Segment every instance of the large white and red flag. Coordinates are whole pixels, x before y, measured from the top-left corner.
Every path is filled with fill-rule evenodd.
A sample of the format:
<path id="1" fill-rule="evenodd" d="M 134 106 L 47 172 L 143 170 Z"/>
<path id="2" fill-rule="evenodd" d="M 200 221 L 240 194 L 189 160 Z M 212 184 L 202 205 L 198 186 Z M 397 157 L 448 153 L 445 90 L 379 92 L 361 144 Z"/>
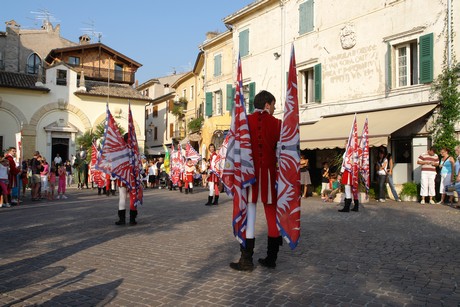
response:
<path id="1" fill-rule="evenodd" d="M 366 196 L 368 196 L 370 185 L 370 162 L 369 157 L 370 159 L 369 150 L 368 124 L 368 120 L 366 117 L 365 125 L 364 123 L 362 134 L 360 141 L 359 152 L 360 168 L 360 172 L 363 183 L 366 190 Z"/>
<path id="2" fill-rule="evenodd" d="M 131 177 L 132 168 L 130 160 L 130 150 L 122 137 L 113 117 L 110 112 L 109 108 L 107 103 L 107 116 L 102 145 L 95 167 L 96 169 L 108 174 L 122 181 L 126 185 L 128 189 L 132 188 L 132 182 Z"/>
<path id="3" fill-rule="evenodd" d="M 297 246 L 300 236 L 300 206 L 301 202 L 300 193 L 300 167 L 299 163 L 300 159 L 299 144 L 300 146 L 299 125 L 298 92 L 297 87 L 297 78 L 295 56 L 294 46 L 292 46 L 285 105 L 284 110 L 284 116 L 281 128 L 280 140 L 278 146 L 279 151 L 278 163 L 279 167 L 278 171 L 277 188 L 278 201 L 277 202 L 277 225 L 281 234 L 293 250 Z"/>
<path id="4" fill-rule="evenodd" d="M 102 171 L 98 170 L 95 168 L 97 160 L 98 151 L 97 146 L 95 142 L 92 143 L 91 158 L 91 164 L 90 164 L 92 180 L 96 185 L 97 187 L 101 188 L 106 185 L 104 179 L 105 175 Z"/>
<path id="5" fill-rule="evenodd" d="M 195 166 L 198 162 L 198 161 L 202 159 L 201 155 L 191 146 L 190 142 L 187 142 L 186 147 L 185 154 L 186 160 L 190 158 L 193 163 Z"/>
<path id="6" fill-rule="evenodd" d="M 245 248 L 246 244 L 246 236 L 248 193 L 247 188 L 255 182 L 255 174 L 247 116 L 244 104 L 244 97 L 243 92 L 241 59 L 239 55 L 237 67 L 237 78 L 234 105 L 232 109 L 232 117 L 230 130 L 228 133 L 228 139 L 227 154 L 225 158 L 225 165 L 222 176 L 222 181 L 228 189 L 227 192 L 233 194 L 233 210 L 232 223 L 234 236 Z"/>
<path id="7" fill-rule="evenodd" d="M 351 175 L 351 181 L 352 191 L 354 199 L 358 199 L 359 174 L 359 147 L 358 140 L 357 125 L 356 114 L 355 114 L 348 140 L 344 155 L 342 164 L 342 168 L 348 171 Z"/>
<path id="8" fill-rule="evenodd" d="M 224 167 L 225 169 L 225 161 L 227 153 L 228 142 L 229 138 L 228 132 L 221 146 L 217 152 L 214 168 L 215 170 L 214 172 L 219 176 L 217 177 L 222 178 Z M 224 187 L 227 188 L 225 185 L 224 183 Z"/>
<path id="9" fill-rule="evenodd" d="M 182 149 L 180 144 L 178 144 L 177 151 L 173 151 L 171 155 L 171 173 L 170 177 L 173 184 L 174 185 L 178 185 L 179 181 L 181 178 L 181 174 L 183 170 L 184 166 L 184 160 L 182 154 Z"/>
<path id="10" fill-rule="evenodd" d="M 141 174 L 142 164 L 139 152 L 137 137 L 135 132 L 135 128 L 132 114 L 130 101 L 129 103 L 128 120 L 128 134 L 127 145 L 130 151 L 130 163 L 132 168 L 130 182 L 131 180 L 131 187 L 129 190 L 130 200 L 132 204 L 136 207 L 142 204 L 143 200 L 143 193 L 141 181 Z"/>

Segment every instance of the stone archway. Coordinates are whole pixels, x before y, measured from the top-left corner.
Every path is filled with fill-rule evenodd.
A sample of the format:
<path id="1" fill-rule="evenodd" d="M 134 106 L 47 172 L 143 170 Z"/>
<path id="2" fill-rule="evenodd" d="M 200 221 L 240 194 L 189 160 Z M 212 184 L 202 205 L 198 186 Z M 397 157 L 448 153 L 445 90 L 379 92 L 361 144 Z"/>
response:
<path id="1" fill-rule="evenodd" d="M 27 119 L 21 110 L 19 109 L 14 105 L 8 102 L 4 101 L 3 100 L 1 96 L 0 98 L 0 110 L 8 112 L 12 114 L 18 121 L 18 123 L 24 125 L 22 126 L 28 125 L 28 123 Z"/>
<path id="2" fill-rule="evenodd" d="M 50 103 L 43 106 L 38 109 L 32 116 L 28 125 L 23 125 L 23 132 L 24 156 L 32 156 L 35 149 L 37 127 L 39 123 L 41 118 L 51 111 L 59 110 L 64 111 L 75 114 L 80 120 L 84 126 L 85 130 L 91 129 L 91 123 L 89 119 L 83 111 L 79 108 L 73 105 L 69 105 L 69 104 L 62 101 L 57 101 L 59 102 Z"/>

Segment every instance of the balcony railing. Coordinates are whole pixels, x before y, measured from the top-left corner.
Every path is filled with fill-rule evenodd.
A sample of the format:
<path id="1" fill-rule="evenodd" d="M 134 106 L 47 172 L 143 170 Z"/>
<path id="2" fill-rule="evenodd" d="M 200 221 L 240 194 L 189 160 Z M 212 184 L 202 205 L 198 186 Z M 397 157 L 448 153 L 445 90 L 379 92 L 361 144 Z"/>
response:
<path id="1" fill-rule="evenodd" d="M 173 133 L 172 138 L 174 139 L 181 140 L 185 138 L 185 129 L 179 129 L 181 130 L 177 130 L 173 131 Z"/>
<path id="2" fill-rule="evenodd" d="M 115 82 L 133 84 L 135 81 L 135 74 L 132 72 L 120 71 L 116 71 L 112 69 L 108 69 L 90 66 L 80 65 L 71 65 L 78 71 L 83 71 L 84 73 L 85 79 L 95 80 L 102 81 L 106 81 L 109 79 Z"/>

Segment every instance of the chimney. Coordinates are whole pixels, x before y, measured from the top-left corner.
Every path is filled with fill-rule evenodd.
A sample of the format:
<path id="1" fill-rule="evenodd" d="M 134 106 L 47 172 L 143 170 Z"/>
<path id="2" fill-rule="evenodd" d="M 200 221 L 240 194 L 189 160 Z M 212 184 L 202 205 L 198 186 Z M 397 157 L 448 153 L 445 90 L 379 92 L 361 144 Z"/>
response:
<path id="1" fill-rule="evenodd" d="M 214 38 L 220 34 L 219 32 L 215 31 L 209 31 L 211 32 L 207 32 L 206 35 L 206 40 L 209 40 Z"/>
<path id="2" fill-rule="evenodd" d="M 79 37 L 79 41 L 80 45 L 86 45 L 90 43 L 91 39 L 87 34 L 85 34 Z"/>

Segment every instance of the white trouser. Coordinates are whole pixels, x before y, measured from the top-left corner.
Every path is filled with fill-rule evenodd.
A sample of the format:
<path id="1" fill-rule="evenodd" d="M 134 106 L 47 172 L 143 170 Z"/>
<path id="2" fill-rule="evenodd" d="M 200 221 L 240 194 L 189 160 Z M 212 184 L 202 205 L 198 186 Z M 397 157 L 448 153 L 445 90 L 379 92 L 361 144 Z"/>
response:
<path id="1" fill-rule="evenodd" d="M 255 237 L 255 231 L 256 211 L 256 204 L 252 203 L 248 203 L 247 216 L 246 236 L 246 239 L 251 239 Z"/>
<path id="2" fill-rule="evenodd" d="M 126 187 L 119 187 L 119 210 L 125 210 L 126 208 L 126 201 L 127 191 Z"/>
<path id="3" fill-rule="evenodd" d="M 445 190 L 447 186 L 451 185 L 453 183 L 451 182 L 452 174 L 450 173 L 443 173 L 445 174 L 441 174 L 440 189 L 440 194 L 445 194 L 449 196 L 455 195 L 454 194 L 454 192 L 450 192 Z"/>
<path id="4" fill-rule="evenodd" d="M 213 182 L 208 182 L 209 192 L 209 196 L 214 196 L 215 192 L 214 187 L 215 183 Z"/>
<path id="5" fill-rule="evenodd" d="M 348 184 L 344 186 L 345 196 L 345 198 L 352 199 L 352 196 L 351 185 L 348 185 Z"/>
<path id="6" fill-rule="evenodd" d="M 424 197 L 425 196 L 434 196 L 436 195 L 435 188 L 435 182 L 436 172 L 422 171 L 421 174 L 421 185 L 420 196 Z"/>

